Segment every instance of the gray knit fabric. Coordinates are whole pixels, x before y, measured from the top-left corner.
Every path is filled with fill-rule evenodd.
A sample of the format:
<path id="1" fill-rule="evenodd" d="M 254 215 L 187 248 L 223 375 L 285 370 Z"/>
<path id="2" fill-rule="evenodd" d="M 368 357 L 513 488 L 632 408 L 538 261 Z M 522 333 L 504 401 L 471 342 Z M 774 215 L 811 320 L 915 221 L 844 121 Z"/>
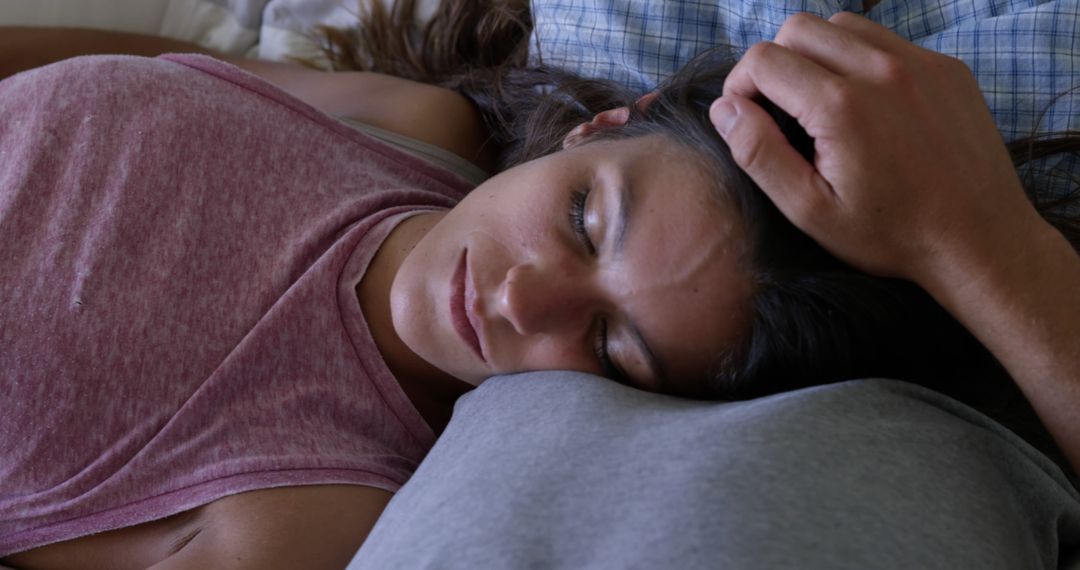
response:
<path id="1" fill-rule="evenodd" d="M 1080 569 L 1080 495 L 1057 466 L 1012 434 L 984 416 L 939 394 L 902 382 L 882 380 L 855 381 L 738 403 L 699 402 L 649 394 L 587 375 L 572 373 L 534 373 L 492 379 L 460 400 L 448 428 L 410 481 L 398 492 L 349 569 L 649 568 L 952 569 Z"/>

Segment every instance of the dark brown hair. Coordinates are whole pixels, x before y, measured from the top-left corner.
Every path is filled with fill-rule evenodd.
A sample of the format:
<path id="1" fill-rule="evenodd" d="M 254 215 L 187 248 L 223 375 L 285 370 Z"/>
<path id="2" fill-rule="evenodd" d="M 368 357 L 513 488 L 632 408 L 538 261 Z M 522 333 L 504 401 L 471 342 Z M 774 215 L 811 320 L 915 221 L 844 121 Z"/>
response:
<path id="1" fill-rule="evenodd" d="M 908 281 L 873 277 L 847 267 L 790 224 L 761 191 L 736 165 L 726 144 L 712 126 L 707 114 L 736 58 L 722 47 L 698 56 L 657 88 L 658 98 L 643 112 L 633 103 L 642 95 L 614 82 L 579 78 L 558 70 L 524 66 L 529 25 L 527 8 L 516 2 L 445 0 L 435 18 L 422 29 L 413 22 L 413 2 L 399 0 L 392 15 L 372 8 L 358 31 L 324 31 L 327 51 L 339 65 L 392 73 L 457 89 L 478 105 L 501 152 L 500 161 L 504 168 L 557 151 L 569 130 L 604 110 L 626 106 L 632 111 L 626 125 L 601 131 L 596 140 L 661 134 L 697 153 L 713 173 L 719 198 L 739 209 L 749 233 L 748 271 L 755 286 L 751 301 L 754 321 L 739 345 L 719 350 L 712 373 L 692 397 L 740 399 L 855 378 L 880 377 L 906 380 L 941 391 L 979 409 L 1008 426 L 1065 465 L 1063 458 L 1016 386 L 989 352 L 922 290 Z M 1080 252 L 1080 218 L 1070 209 L 1077 204 L 1076 180 L 1070 195 L 1045 196 L 1031 167 L 1020 172 L 1029 198 Z M 1007 145 L 1017 168 L 1058 153 L 1080 153 L 1080 133 L 1034 134 Z M 762 100 L 791 143 L 810 159 L 814 143 L 791 117 Z"/>
<path id="2" fill-rule="evenodd" d="M 527 55 L 527 38 L 531 29 L 529 0 L 446 0 L 437 2 L 437 7 L 426 23 L 421 23 L 415 0 L 395 0 L 389 12 L 380 0 L 359 0 L 357 26 L 346 30 L 325 26 L 315 28 L 315 37 L 336 70 L 364 70 L 380 72 L 432 84 L 443 84 L 449 77 L 460 75 L 474 69 L 489 69 L 504 65 L 524 67 Z"/>

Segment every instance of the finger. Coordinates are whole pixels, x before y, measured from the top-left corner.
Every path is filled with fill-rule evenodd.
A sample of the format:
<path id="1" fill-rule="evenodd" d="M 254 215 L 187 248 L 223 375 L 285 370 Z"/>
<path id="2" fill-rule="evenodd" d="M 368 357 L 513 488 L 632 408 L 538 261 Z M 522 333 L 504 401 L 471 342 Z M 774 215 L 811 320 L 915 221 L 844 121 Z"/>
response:
<path id="1" fill-rule="evenodd" d="M 874 69 L 875 60 L 887 56 L 892 46 L 885 46 L 875 37 L 870 42 L 866 36 L 877 36 L 874 32 L 858 33 L 846 27 L 848 18 L 837 18 L 846 25 L 838 25 L 831 20 L 827 22 L 814 14 L 802 13 L 791 16 L 786 20 L 773 41 L 811 60 L 836 74 L 845 75 L 861 74 Z M 860 18 L 852 14 L 853 18 Z"/>
<path id="2" fill-rule="evenodd" d="M 831 188 L 821 175 L 789 143 L 777 125 L 764 109 L 749 99 L 732 94 L 716 100 L 710 108 L 710 119 L 730 148 L 735 162 L 770 198 L 785 216 L 799 227 L 804 229 L 810 215 L 823 198 L 832 196 Z"/>
<path id="3" fill-rule="evenodd" d="M 749 99 L 762 95 L 804 124 L 803 119 L 809 115 L 823 93 L 836 91 L 842 78 L 834 73 L 783 46 L 770 42 L 761 42 L 751 47 L 733 68 L 724 82 L 723 95 L 737 95 Z"/>
<path id="4" fill-rule="evenodd" d="M 889 53 L 898 53 L 904 49 L 909 49 L 914 45 L 903 38 L 880 24 L 852 12 L 839 12 L 829 18 L 828 23 L 844 29 L 857 36 L 863 41 Z"/>
<path id="5" fill-rule="evenodd" d="M 660 92 L 654 90 L 643 95 L 636 100 L 635 104 L 639 112 L 646 113 L 649 106 L 650 106 L 659 98 Z"/>

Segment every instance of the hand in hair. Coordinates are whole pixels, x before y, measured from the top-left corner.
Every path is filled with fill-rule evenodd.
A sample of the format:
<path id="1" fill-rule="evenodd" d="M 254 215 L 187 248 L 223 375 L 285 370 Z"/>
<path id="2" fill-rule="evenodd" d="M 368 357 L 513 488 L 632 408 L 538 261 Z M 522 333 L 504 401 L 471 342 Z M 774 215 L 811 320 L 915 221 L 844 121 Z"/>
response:
<path id="1" fill-rule="evenodd" d="M 1028 234 L 1041 220 L 1028 203 L 1012 163 L 971 72 L 959 60 L 915 46 L 874 23 L 850 13 L 841 13 L 827 21 L 808 14 L 793 15 L 781 28 L 775 40 L 754 45 L 732 71 L 724 86 L 724 95 L 713 107 L 713 122 L 733 121 L 725 136 L 739 165 L 769 194 L 785 216 L 837 256 L 869 273 L 914 279 L 933 268 L 923 267 L 949 248 L 964 248 L 987 239 L 987 233 Z M 749 99 L 762 95 L 795 117 L 815 142 L 815 164 L 809 164 L 790 147 L 767 115 Z M 725 120 L 718 116 L 726 103 L 738 112 Z"/>
<path id="2" fill-rule="evenodd" d="M 1074 467 L 1080 472 L 1080 422 L 1075 419 L 1080 402 L 1080 301 L 1075 292 L 1080 283 L 1080 258 L 1065 238 L 1040 217 L 1028 200 L 972 73 L 960 61 L 912 45 L 882 27 L 854 14 L 841 13 L 826 21 L 803 13 L 786 21 L 774 41 L 755 45 L 732 70 L 721 98 L 712 104 L 711 119 L 731 148 L 736 162 L 768 195 L 787 218 L 836 256 L 869 273 L 910 279 L 921 286 L 968 328 L 1008 370 Z M 796 119 L 814 141 L 813 165 L 790 147 L 775 123 L 752 98 L 764 96 Z"/>

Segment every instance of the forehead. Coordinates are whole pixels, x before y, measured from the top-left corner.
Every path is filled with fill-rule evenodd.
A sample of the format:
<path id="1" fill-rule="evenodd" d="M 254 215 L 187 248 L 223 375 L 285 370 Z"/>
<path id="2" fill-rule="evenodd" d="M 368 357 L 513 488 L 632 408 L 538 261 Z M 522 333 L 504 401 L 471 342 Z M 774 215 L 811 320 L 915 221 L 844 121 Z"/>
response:
<path id="1" fill-rule="evenodd" d="M 597 169 L 602 183 L 622 184 L 631 189 L 633 205 L 626 237 L 625 254 L 610 265 L 610 285 L 625 303 L 620 309 L 633 317 L 656 355 L 671 368 L 667 372 L 673 381 L 702 377 L 719 350 L 736 342 L 746 328 L 750 285 L 740 263 L 745 244 L 745 232 L 738 211 L 720 198 L 717 183 L 696 152 L 658 137 L 630 144 L 630 160 L 614 160 Z"/>
<path id="2" fill-rule="evenodd" d="M 598 157 L 634 165 L 649 165 L 654 169 L 670 171 L 690 170 L 689 174 L 703 174 L 708 170 L 702 154 L 686 144 L 681 143 L 666 135 L 655 134 L 621 139 L 603 139 L 581 145 L 574 150 L 584 155 L 584 160 L 594 160 Z"/>
<path id="3" fill-rule="evenodd" d="M 576 164 L 566 172 L 580 172 L 589 176 L 599 185 L 619 184 L 632 187 L 636 203 L 647 198 L 656 204 L 650 204 L 651 213 L 668 214 L 674 217 L 703 208 L 721 207 L 725 215 L 730 209 L 724 196 L 723 187 L 708 164 L 705 154 L 664 135 L 658 134 L 632 138 L 600 141 L 579 146 L 577 156 L 567 157 Z"/>

